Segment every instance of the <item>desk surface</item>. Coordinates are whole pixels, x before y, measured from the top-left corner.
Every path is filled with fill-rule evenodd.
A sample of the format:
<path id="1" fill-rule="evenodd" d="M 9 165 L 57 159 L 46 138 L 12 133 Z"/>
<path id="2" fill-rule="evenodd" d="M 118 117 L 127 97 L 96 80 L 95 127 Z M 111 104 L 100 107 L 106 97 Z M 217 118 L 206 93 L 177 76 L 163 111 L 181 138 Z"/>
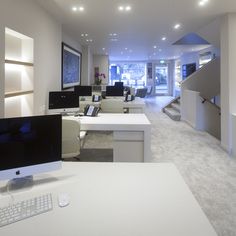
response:
<path id="1" fill-rule="evenodd" d="M 49 192 L 53 194 L 54 207 L 53 211 L 43 214 L 0 228 L 0 235 L 8 236 L 17 235 L 52 236 L 123 236 L 216 236 L 215 232 L 195 199 L 176 168 L 173 164 L 154 164 L 147 163 L 143 164 L 105 163 L 68 163 L 63 163 L 63 169 L 53 173 L 42 175 L 37 177 L 35 186 L 29 191 L 24 191 L 14 194 L 14 198 L 19 200 L 32 197 L 40 193 Z M 68 193 L 70 196 L 70 205 L 61 209 L 57 204 L 57 199 L 58 193 Z M 0 205 L 4 204 L 12 198 L 8 195 L 0 194 Z"/>
<path id="2" fill-rule="evenodd" d="M 71 119 L 80 120 L 81 124 L 81 129 L 84 130 L 113 130 L 111 131 L 120 130 L 143 130 L 147 128 L 150 128 L 151 124 L 145 114 L 134 114 L 112 113 L 99 113 L 98 116 L 94 117 L 85 116 L 81 117 L 67 116 L 69 117 L 63 117 L 63 119 Z"/>

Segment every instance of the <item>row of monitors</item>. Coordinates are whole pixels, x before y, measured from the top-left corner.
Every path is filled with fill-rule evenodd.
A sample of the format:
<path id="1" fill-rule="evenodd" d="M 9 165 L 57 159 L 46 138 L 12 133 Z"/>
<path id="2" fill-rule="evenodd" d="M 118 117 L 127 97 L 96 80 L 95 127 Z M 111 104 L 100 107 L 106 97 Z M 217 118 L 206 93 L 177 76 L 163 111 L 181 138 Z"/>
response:
<path id="1" fill-rule="evenodd" d="M 124 92 L 123 82 L 118 82 L 121 83 L 123 83 L 122 84 L 117 84 L 114 86 L 106 86 L 106 96 L 123 96 L 123 90 Z M 74 92 L 78 95 L 76 96 L 92 96 L 92 86 L 75 86 L 74 88 Z"/>
<path id="2" fill-rule="evenodd" d="M 50 110 L 54 109 L 73 108 L 78 108 L 79 106 L 79 101 L 78 97 L 83 96 L 92 96 L 92 87 L 90 86 L 75 86 L 75 88 L 74 92 L 72 91 L 63 91 L 49 92 L 49 108 Z M 106 89 L 106 96 L 113 96 L 111 97 L 119 96 L 123 96 L 123 87 L 113 86 L 107 86 Z"/>

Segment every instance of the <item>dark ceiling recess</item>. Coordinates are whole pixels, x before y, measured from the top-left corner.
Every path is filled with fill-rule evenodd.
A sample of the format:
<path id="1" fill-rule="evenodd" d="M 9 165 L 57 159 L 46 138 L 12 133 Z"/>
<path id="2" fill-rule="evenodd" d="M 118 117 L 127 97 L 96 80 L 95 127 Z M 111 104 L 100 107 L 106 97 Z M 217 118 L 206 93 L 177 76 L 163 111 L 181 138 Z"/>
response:
<path id="1" fill-rule="evenodd" d="M 186 35 L 174 43 L 172 44 L 175 45 L 210 45 L 210 43 L 198 35 L 194 33 L 190 33 Z"/>

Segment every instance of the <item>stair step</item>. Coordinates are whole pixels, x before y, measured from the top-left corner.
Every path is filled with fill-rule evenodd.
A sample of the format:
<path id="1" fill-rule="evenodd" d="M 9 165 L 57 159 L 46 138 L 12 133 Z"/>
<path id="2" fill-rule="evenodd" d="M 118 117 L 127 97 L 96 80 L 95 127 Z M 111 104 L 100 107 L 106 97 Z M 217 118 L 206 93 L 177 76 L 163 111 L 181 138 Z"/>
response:
<path id="1" fill-rule="evenodd" d="M 180 113 L 180 104 L 178 103 L 172 103 L 171 106 L 172 108 Z"/>
<path id="2" fill-rule="evenodd" d="M 179 112 L 174 109 L 170 107 L 168 107 L 164 109 L 164 112 L 172 119 L 176 121 L 180 121 L 181 116 Z"/>

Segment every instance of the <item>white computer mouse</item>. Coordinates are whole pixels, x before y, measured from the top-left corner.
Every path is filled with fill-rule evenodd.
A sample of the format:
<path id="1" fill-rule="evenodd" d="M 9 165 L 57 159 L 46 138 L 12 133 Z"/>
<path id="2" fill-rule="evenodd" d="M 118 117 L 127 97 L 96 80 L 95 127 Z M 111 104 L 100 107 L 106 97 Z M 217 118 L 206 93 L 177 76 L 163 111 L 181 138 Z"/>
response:
<path id="1" fill-rule="evenodd" d="M 58 204 L 61 208 L 62 207 L 68 206 L 70 202 L 70 198 L 68 193 L 60 193 L 58 196 Z"/>

